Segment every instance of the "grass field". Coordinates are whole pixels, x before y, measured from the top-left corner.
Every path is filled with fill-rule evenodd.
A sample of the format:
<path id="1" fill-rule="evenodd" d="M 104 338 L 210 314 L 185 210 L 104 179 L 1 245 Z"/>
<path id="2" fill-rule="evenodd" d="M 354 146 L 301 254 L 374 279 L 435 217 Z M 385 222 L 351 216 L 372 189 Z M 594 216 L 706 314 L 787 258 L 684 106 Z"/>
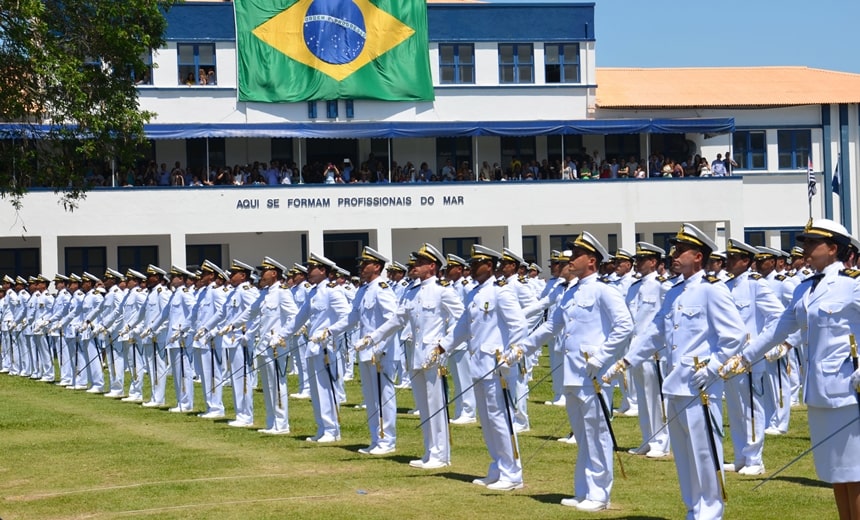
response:
<path id="1" fill-rule="evenodd" d="M 355 453 L 368 443 L 364 411 L 353 408 L 361 393 L 356 382 L 347 383 L 348 404 L 341 409 L 343 440 L 333 445 L 314 445 L 303 440 L 316 431 L 309 400 L 289 400 L 292 435 L 270 436 L 189 415 L 174 414 L 17 377 L 0 376 L 0 514 L 3 520 L 70 518 L 218 518 L 247 520 L 293 518 L 609 518 L 676 519 L 685 516 L 673 462 L 621 454 L 628 478 L 621 479 L 617 465 L 611 510 L 593 515 L 558 505 L 561 498 L 572 496 L 572 477 L 576 448 L 554 440 L 568 432 L 563 408 L 542 405 L 551 391 L 549 380 L 535 387 L 529 404 L 532 430 L 519 436 L 526 486 L 522 490 L 500 494 L 469 483 L 475 477 L 485 475 L 488 459 L 478 425 L 453 426 L 452 467 L 431 471 L 412 469 L 406 462 L 422 455 L 418 416 L 399 415 L 397 452 L 377 459 Z M 726 517 L 739 519 L 834 518 L 836 514 L 829 485 L 816 480 L 810 455 L 755 492 L 751 488 L 762 479 L 728 474 Z M 809 446 L 806 409 L 793 409 L 790 434 L 765 441 L 765 462 L 770 474 Z M 636 418 L 619 418 L 613 422 L 619 443 L 625 450 L 641 443 Z M 398 391 L 398 408 L 403 412 L 413 404 L 410 390 Z M 264 409 L 260 392 L 255 393 L 256 424 L 262 428 Z M 535 379 L 547 373 L 545 357 Z M 230 388 L 224 388 L 229 420 Z M 199 385 L 196 403 L 202 403 Z M 295 379 L 288 380 L 294 392 Z"/>

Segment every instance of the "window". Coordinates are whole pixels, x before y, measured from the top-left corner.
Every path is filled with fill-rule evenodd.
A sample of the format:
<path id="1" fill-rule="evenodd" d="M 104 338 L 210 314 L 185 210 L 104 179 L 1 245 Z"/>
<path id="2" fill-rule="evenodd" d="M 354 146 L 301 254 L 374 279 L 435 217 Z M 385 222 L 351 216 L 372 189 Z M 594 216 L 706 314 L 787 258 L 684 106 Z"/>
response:
<path id="1" fill-rule="evenodd" d="M 535 160 L 536 156 L 536 140 L 534 136 L 524 137 L 500 137 L 501 153 L 501 167 L 515 177 L 524 176 L 529 162 Z M 516 171 L 516 161 L 521 165 L 521 172 Z"/>
<path id="2" fill-rule="evenodd" d="M 332 119 L 336 119 L 338 116 L 338 100 L 327 100 L 326 103 L 326 108 L 327 118 Z"/>
<path id="3" fill-rule="evenodd" d="M 119 246 L 117 250 L 118 266 L 118 270 L 123 273 L 130 268 L 143 272 L 148 264 L 158 265 L 158 246 Z"/>
<path id="4" fill-rule="evenodd" d="M 293 158 L 293 145 L 292 138 L 272 138 L 270 141 L 270 153 L 271 161 L 277 161 L 282 164 L 291 163 Z"/>
<path id="5" fill-rule="evenodd" d="M 545 44 L 545 78 L 546 83 L 579 83 L 579 45 L 575 43 L 568 43 L 564 44 Z"/>
<path id="6" fill-rule="evenodd" d="M 186 262 L 189 267 L 195 265 L 199 266 L 207 259 L 220 267 L 222 264 L 222 246 L 219 244 L 195 244 L 193 245 L 186 245 Z"/>
<path id="7" fill-rule="evenodd" d="M 436 163 L 438 180 L 443 180 L 442 173 L 443 168 L 448 165 L 448 161 L 451 161 L 451 165 L 454 169 L 454 175 L 456 179 L 458 171 L 466 164 L 466 168 L 474 173 L 472 155 L 473 154 L 471 137 L 455 137 L 451 138 L 436 138 Z M 474 175 L 470 178 L 458 179 L 456 180 L 474 180 Z"/>
<path id="8" fill-rule="evenodd" d="M 671 247 L 670 239 L 676 236 L 677 232 L 667 232 L 665 233 L 659 232 L 653 234 L 653 244 L 658 246 L 664 249 L 668 253 Z"/>
<path id="9" fill-rule="evenodd" d="M 68 273 L 72 273 L 81 274 L 85 271 L 100 277 L 105 271 L 107 267 L 105 247 L 67 247 L 64 249 L 65 257 L 65 268 Z"/>
<path id="10" fill-rule="evenodd" d="M 623 159 L 627 160 L 631 156 L 638 160 L 641 156 L 640 151 L 640 138 L 639 134 L 613 134 L 605 136 L 605 157 L 608 161 L 614 158 L 619 160 Z"/>
<path id="11" fill-rule="evenodd" d="M 794 229 L 783 230 L 780 232 L 781 248 L 784 251 L 790 251 L 794 246 L 798 245 L 797 236 L 803 232 L 804 229 L 796 228 Z"/>
<path id="12" fill-rule="evenodd" d="M 216 85 L 215 44 L 177 44 L 178 58 L 179 84 L 190 85 Z"/>
<path id="13" fill-rule="evenodd" d="M 40 268 L 40 253 L 38 248 L 20 248 L 16 249 L 0 249 L 0 277 L 7 275 L 13 278 L 17 276 L 21 276 L 26 277 L 38 275 Z"/>
<path id="14" fill-rule="evenodd" d="M 741 170 L 763 170 L 767 168 L 766 159 L 766 139 L 764 131 L 736 131 L 733 137 L 734 158 L 738 165 L 736 169 Z"/>
<path id="15" fill-rule="evenodd" d="M 499 44 L 499 82 L 503 84 L 534 83 L 534 69 L 533 48 L 533 44 Z"/>
<path id="16" fill-rule="evenodd" d="M 354 101 L 352 100 L 346 100 L 345 103 L 345 115 L 347 119 L 353 119 L 355 114 L 354 107 Z"/>
<path id="17" fill-rule="evenodd" d="M 528 263 L 537 263 L 538 237 L 536 236 L 522 236 L 522 255 L 524 260 Z"/>
<path id="18" fill-rule="evenodd" d="M 308 101 L 308 118 L 311 119 L 316 119 L 317 117 L 317 105 L 316 101 Z"/>
<path id="19" fill-rule="evenodd" d="M 547 157 L 550 162 L 561 161 L 565 156 L 569 156 L 575 158 L 583 147 L 582 135 L 547 135 Z"/>
<path id="20" fill-rule="evenodd" d="M 475 68 L 474 45 L 470 44 L 439 44 L 439 55 L 440 71 L 439 78 L 441 84 L 475 84 Z"/>
<path id="21" fill-rule="evenodd" d="M 805 130 L 780 130 L 777 132 L 778 138 L 778 165 L 779 169 L 807 169 L 809 163 L 811 143 L 811 131 L 807 129 Z"/>
<path id="22" fill-rule="evenodd" d="M 446 255 L 449 254 L 453 254 L 468 260 L 471 255 L 471 249 L 473 245 L 481 243 L 479 237 L 465 237 L 463 238 L 443 238 L 442 243 L 442 253 Z"/>
<path id="23" fill-rule="evenodd" d="M 578 237 L 577 233 L 572 235 L 550 235 L 550 250 L 564 251 L 566 249 L 568 249 L 567 244 L 572 242 Z"/>
<path id="24" fill-rule="evenodd" d="M 152 76 L 153 63 L 152 60 L 152 55 L 151 51 L 147 51 L 140 56 L 141 61 L 144 63 L 144 67 L 139 70 L 132 70 L 132 77 L 136 85 L 153 85 Z"/>
<path id="25" fill-rule="evenodd" d="M 607 246 L 607 251 L 612 255 L 614 255 L 618 248 L 618 238 L 617 234 L 608 234 L 606 246 Z"/>
<path id="26" fill-rule="evenodd" d="M 206 171 L 207 163 L 210 169 L 226 166 L 225 138 L 216 138 L 200 139 L 185 139 L 186 152 L 188 175 L 206 178 Z"/>

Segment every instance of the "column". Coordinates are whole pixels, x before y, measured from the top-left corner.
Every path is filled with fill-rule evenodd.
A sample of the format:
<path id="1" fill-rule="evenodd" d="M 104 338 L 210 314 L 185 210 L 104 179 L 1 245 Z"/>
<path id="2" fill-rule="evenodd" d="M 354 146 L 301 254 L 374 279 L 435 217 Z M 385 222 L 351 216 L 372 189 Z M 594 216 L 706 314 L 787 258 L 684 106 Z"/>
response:
<path id="1" fill-rule="evenodd" d="M 57 273 L 62 273 L 59 269 L 58 238 L 56 235 L 43 235 L 40 237 L 41 243 L 40 252 L 41 274 L 43 274 L 50 279 Z"/>
<path id="2" fill-rule="evenodd" d="M 636 236 L 635 222 L 625 218 L 620 224 L 619 247 L 625 249 L 630 252 L 635 252 Z M 611 255 L 615 253 L 610 250 Z"/>
<path id="3" fill-rule="evenodd" d="M 509 224 L 507 227 L 507 247 L 516 253 L 522 255 L 522 241 L 523 237 L 522 230 L 522 226 L 518 224 Z"/>
<path id="4" fill-rule="evenodd" d="M 385 256 L 394 260 L 392 231 L 390 227 L 377 227 L 376 234 L 377 241 L 375 249 L 384 256 Z"/>
<path id="5" fill-rule="evenodd" d="M 186 266 L 186 237 L 184 233 L 171 233 L 169 238 L 170 254 L 169 256 L 170 260 L 170 264 L 185 268 Z"/>
<path id="6" fill-rule="evenodd" d="M 308 230 L 307 236 L 308 238 L 308 254 L 313 253 L 320 255 L 324 255 L 324 234 L 321 228 L 314 227 Z"/>

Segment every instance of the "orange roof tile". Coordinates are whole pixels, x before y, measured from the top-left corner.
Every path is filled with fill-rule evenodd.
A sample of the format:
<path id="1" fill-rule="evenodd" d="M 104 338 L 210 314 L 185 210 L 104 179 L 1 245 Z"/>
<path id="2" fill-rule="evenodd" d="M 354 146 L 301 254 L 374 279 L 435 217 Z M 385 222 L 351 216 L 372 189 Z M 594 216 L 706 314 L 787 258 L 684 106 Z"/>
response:
<path id="1" fill-rule="evenodd" d="M 598 68 L 596 73 L 597 81 L 597 106 L 602 108 L 756 107 L 846 103 L 860 103 L 860 74 L 855 74 L 797 66 L 770 67 L 669 68 Z"/>

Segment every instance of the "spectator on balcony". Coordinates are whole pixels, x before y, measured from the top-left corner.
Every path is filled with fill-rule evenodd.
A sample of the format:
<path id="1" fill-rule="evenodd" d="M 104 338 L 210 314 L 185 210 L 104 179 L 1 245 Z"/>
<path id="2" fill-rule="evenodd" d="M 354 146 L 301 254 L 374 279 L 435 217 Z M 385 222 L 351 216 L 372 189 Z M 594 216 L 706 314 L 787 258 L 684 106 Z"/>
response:
<path id="1" fill-rule="evenodd" d="M 630 171 L 628 166 L 626 160 L 622 158 L 618 166 L 617 173 L 617 178 L 628 178 L 630 175 Z"/>
<path id="2" fill-rule="evenodd" d="M 725 163 L 722 158 L 722 154 L 718 153 L 715 160 L 711 164 L 711 169 L 713 177 L 722 177 L 726 175 L 726 170 Z"/>
<path id="3" fill-rule="evenodd" d="M 588 160 L 584 160 L 581 165 L 579 177 L 582 180 L 591 180 L 592 176 L 592 172 Z"/>
<path id="4" fill-rule="evenodd" d="M 456 174 L 456 170 L 452 163 L 451 159 L 447 159 L 444 166 L 440 169 L 440 178 L 445 182 L 454 181 Z"/>
<path id="5" fill-rule="evenodd" d="M 353 166 L 349 158 L 344 158 L 341 171 L 342 178 L 345 183 L 350 183 L 352 179 Z"/>
<path id="6" fill-rule="evenodd" d="M 681 178 L 685 177 L 685 171 L 684 167 L 681 162 L 677 162 L 673 160 L 670 160 L 670 164 L 672 165 L 672 177 Z"/>
<path id="7" fill-rule="evenodd" d="M 184 81 L 184 85 L 192 86 L 196 84 L 193 72 L 189 72 L 186 77 Z"/>
<path id="8" fill-rule="evenodd" d="M 634 178 L 639 179 L 643 179 L 647 178 L 647 172 L 646 172 L 641 164 L 637 164 L 634 174 Z"/>
<path id="9" fill-rule="evenodd" d="M 208 76 L 205 70 L 201 68 L 198 73 L 198 84 L 201 85 L 206 85 Z"/>
<path id="10" fill-rule="evenodd" d="M 724 165 L 726 172 L 726 176 L 732 176 L 734 170 L 738 165 L 731 157 L 731 152 L 726 152 L 724 163 Z"/>
<path id="11" fill-rule="evenodd" d="M 209 69 L 207 73 L 207 85 L 217 85 L 215 73 L 214 69 Z"/>
<path id="12" fill-rule="evenodd" d="M 712 172 L 707 160 L 705 157 L 701 157 L 698 166 L 698 177 L 712 177 Z"/>

